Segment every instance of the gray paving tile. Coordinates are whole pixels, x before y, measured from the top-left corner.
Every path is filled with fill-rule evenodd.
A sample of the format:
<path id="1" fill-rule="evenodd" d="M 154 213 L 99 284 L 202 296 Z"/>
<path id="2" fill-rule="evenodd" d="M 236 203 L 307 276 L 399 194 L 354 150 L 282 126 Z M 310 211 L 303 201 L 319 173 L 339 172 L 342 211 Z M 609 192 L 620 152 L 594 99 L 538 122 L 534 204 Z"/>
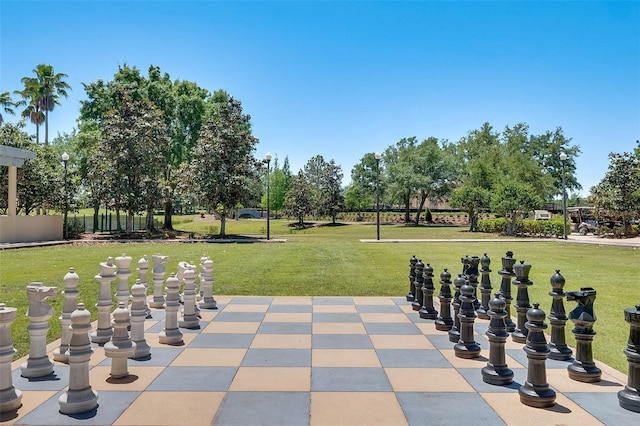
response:
<path id="1" fill-rule="evenodd" d="M 227 391 L 229 386 L 237 371 L 237 367 L 206 367 L 176 366 L 169 366 L 163 370 L 153 382 L 148 386 L 147 390 L 160 391 Z"/>
<path id="2" fill-rule="evenodd" d="M 426 335 L 427 339 L 433 344 L 435 348 L 442 350 L 453 349 L 454 343 L 449 341 L 449 338 L 447 332 L 440 332 L 440 334 Z"/>
<path id="3" fill-rule="evenodd" d="M 312 313 L 312 305 L 282 305 L 276 304 L 270 306 L 268 310 L 269 313 Z"/>
<path id="4" fill-rule="evenodd" d="M 195 337 L 188 347 L 194 348 L 248 348 L 253 340 L 254 336 L 253 334 L 229 333 L 202 333 Z"/>
<path id="5" fill-rule="evenodd" d="M 312 330 L 312 322 L 263 322 L 258 329 L 257 334 L 311 334 Z"/>
<path id="6" fill-rule="evenodd" d="M 369 392 L 378 391 L 392 391 L 392 388 L 383 369 L 374 367 L 335 368 L 329 367 L 314 367 L 312 370 L 311 391 L 330 391 L 334 392 L 347 391 L 365 391 Z"/>
<path id="7" fill-rule="evenodd" d="M 376 349 L 378 357 L 383 367 L 387 368 L 396 367 L 401 368 L 406 367 L 429 368 L 448 368 L 452 367 L 445 357 L 437 349 Z"/>
<path id="8" fill-rule="evenodd" d="M 396 305 L 356 305 L 356 309 L 358 313 L 402 313 L 403 311 Z"/>
<path id="9" fill-rule="evenodd" d="M 253 297 L 247 296 L 243 296 L 241 297 L 235 297 L 227 304 L 232 304 L 236 305 L 241 304 L 245 305 L 249 304 L 256 305 L 264 305 L 262 304 L 270 305 L 273 299 L 272 297 L 262 296 Z"/>
<path id="10" fill-rule="evenodd" d="M 365 323 L 365 327 L 368 334 L 377 335 L 419 335 L 423 333 L 412 323 Z"/>
<path id="11" fill-rule="evenodd" d="M 183 334 L 190 333 L 199 333 L 208 323 L 208 321 L 202 321 L 202 319 L 199 323 L 199 327 L 190 329 L 182 328 L 178 328 Z M 148 333 L 158 333 L 163 331 L 165 326 L 165 321 L 163 320 L 155 324 L 146 331 Z M 180 319 L 180 317 L 177 318 Z"/>
<path id="12" fill-rule="evenodd" d="M 212 424 L 223 426 L 268 425 L 278 426 L 291 425 L 308 425 L 310 416 L 310 392 L 229 392 L 223 401 Z"/>
<path id="13" fill-rule="evenodd" d="M 588 393 L 566 393 L 564 394 L 588 412 L 606 425 L 627 426 L 637 426 L 640 422 L 640 413 L 633 412 L 620 407 L 618 398 L 616 392 L 612 393 Z"/>
<path id="14" fill-rule="evenodd" d="M 247 352 L 240 366 L 247 367 L 311 367 L 311 349 L 272 349 L 250 348 Z"/>
<path id="15" fill-rule="evenodd" d="M 21 368 L 12 371 L 12 376 L 13 386 L 18 389 L 23 391 L 36 390 L 61 390 L 69 384 L 69 373 L 70 367 L 66 365 L 55 365 L 54 366 L 54 372 L 48 376 L 37 378 L 26 378 L 21 376 Z"/>
<path id="16" fill-rule="evenodd" d="M 482 377 L 481 368 L 461 368 L 457 370 L 477 392 L 517 392 L 520 387 L 525 383 L 527 376 L 527 370 L 523 368 L 513 368 L 514 376 L 513 382 L 509 385 L 503 386 L 492 385 L 484 382 Z M 483 368 L 487 363 L 482 363 Z"/>
<path id="17" fill-rule="evenodd" d="M 263 319 L 265 314 L 261 312 L 226 312 L 222 311 L 214 317 L 213 321 L 222 322 L 261 322 Z"/>
<path id="18" fill-rule="evenodd" d="M 151 348 L 151 352 L 149 358 L 135 359 L 128 359 L 128 365 L 133 366 L 168 366 L 182 351 L 185 346 L 179 346 L 181 347 Z M 111 366 L 112 358 L 106 358 L 98 365 L 103 366 Z"/>
<path id="19" fill-rule="evenodd" d="M 313 297 L 312 301 L 313 305 L 353 305 L 354 303 L 352 298 L 336 297 Z"/>
<path id="20" fill-rule="evenodd" d="M 341 323 L 339 322 L 348 323 L 358 323 L 362 321 L 358 313 L 313 313 L 313 322 L 324 323 L 329 323 L 334 322 Z"/>
<path id="21" fill-rule="evenodd" d="M 476 393 L 423 393 L 404 392 L 395 394 L 403 410 L 409 425 L 423 425 L 430 424 L 443 426 L 448 425 L 504 425 L 505 423 L 485 401 Z M 458 409 L 450 409 L 453 401 Z"/>
<path id="22" fill-rule="evenodd" d="M 360 334 L 356 335 L 348 334 L 314 334 L 312 337 L 312 347 L 315 349 L 369 349 L 373 348 L 370 338 L 366 335 Z"/>
<path id="23" fill-rule="evenodd" d="M 393 297 L 392 299 L 397 305 L 401 306 L 413 303 L 407 301 L 405 296 L 401 297 Z M 406 287 L 406 291 L 408 292 L 409 284 L 408 279 L 407 277 Z"/>
<path id="24" fill-rule="evenodd" d="M 135 399 L 139 396 L 140 392 L 132 391 L 124 391 L 98 391 L 98 405 L 97 409 L 84 413 L 73 415 L 65 415 L 59 412 L 60 407 L 58 400 L 63 392 L 58 393 L 19 420 L 18 424 L 45 425 L 104 425 L 113 424 L 116 419 L 128 408 Z"/>
<path id="25" fill-rule="evenodd" d="M 508 355 L 524 366 L 526 367 L 528 364 L 528 359 L 523 349 L 508 349 L 504 352 Z M 568 361 L 560 361 L 549 359 L 546 360 L 546 369 L 566 369 L 573 362 L 573 358 Z M 521 346 L 524 348 L 524 344 Z"/>

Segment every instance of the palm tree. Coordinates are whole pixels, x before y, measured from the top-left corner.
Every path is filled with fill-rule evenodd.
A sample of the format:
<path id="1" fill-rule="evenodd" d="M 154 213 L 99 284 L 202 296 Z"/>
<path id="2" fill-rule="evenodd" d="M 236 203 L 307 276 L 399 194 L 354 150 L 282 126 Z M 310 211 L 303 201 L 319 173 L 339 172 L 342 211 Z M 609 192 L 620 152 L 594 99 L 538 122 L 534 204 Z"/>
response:
<path id="1" fill-rule="evenodd" d="M 45 64 L 39 64 L 33 70 L 35 77 L 23 77 L 22 81 L 25 87 L 22 91 L 16 93 L 20 94 L 25 101 L 24 103 L 28 107 L 23 111 L 22 116 L 30 119 L 30 121 L 36 125 L 36 141 L 39 142 L 39 127 L 44 121 L 45 127 L 45 145 L 48 145 L 48 113 L 53 110 L 55 105 L 59 103 L 59 97 L 68 97 L 67 89 L 71 89 L 70 85 L 63 80 L 68 75 L 61 73 L 55 73 L 52 65 Z"/>
<path id="2" fill-rule="evenodd" d="M 0 93 L 0 106 L 4 111 L 5 113 L 14 114 L 13 106 L 14 107 L 18 106 L 18 103 L 14 103 L 12 100 L 9 92 L 4 92 Z M 0 126 L 3 122 L 3 117 L 1 113 L 0 114 Z"/>

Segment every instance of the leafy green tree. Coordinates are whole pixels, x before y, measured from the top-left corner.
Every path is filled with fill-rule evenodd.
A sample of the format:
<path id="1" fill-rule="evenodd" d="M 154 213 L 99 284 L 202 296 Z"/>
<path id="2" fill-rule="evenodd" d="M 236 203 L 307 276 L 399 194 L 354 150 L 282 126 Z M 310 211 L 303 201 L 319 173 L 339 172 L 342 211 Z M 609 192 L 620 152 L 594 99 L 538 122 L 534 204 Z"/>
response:
<path id="1" fill-rule="evenodd" d="M 606 211 L 622 219 L 623 229 L 624 234 L 627 234 L 629 230 L 629 221 L 633 215 L 640 211 L 640 162 L 637 156 L 633 153 L 625 152 L 621 154 L 617 153 L 610 153 L 609 156 L 610 163 L 607 171 L 600 183 L 591 189 L 596 209 Z"/>
<path id="2" fill-rule="evenodd" d="M 186 168 L 185 184 L 193 190 L 207 206 L 218 213 L 221 218 L 220 235 L 225 235 L 227 217 L 236 206 L 248 200 L 250 196 L 249 185 L 257 179 L 257 161 L 253 155 L 258 139 L 252 135 L 249 115 L 243 113 L 241 103 L 227 94 L 225 99 L 217 104 L 212 118 L 203 127 L 198 141 L 191 154 L 191 161 Z"/>
<path id="3" fill-rule="evenodd" d="M 385 176 L 386 186 L 389 196 L 392 201 L 402 203 L 405 207 L 405 222 L 409 224 L 410 218 L 410 207 L 411 201 L 414 191 L 414 179 L 413 166 L 417 140 L 414 136 L 410 138 L 403 138 L 394 145 L 388 147 L 383 154 L 383 162 L 385 166 Z"/>
<path id="4" fill-rule="evenodd" d="M 453 192 L 450 201 L 451 207 L 459 207 L 465 209 L 469 217 L 470 225 L 469 232 L 478 232 L 478 216 L 479 212 L 489 207 L 491 200 L 491 192 L 488 190 L 479 186 L 474 186 L 468 183 L 463 183 L 462 185 L 457 187 Z"/>
<path id="5" fill-rule="evenodd" d="M 291 173 L 289 167 L 288 157 L 285 157 L 284 163 L 281 168 L 279 164 L 279 159 L 276 154 L 273 159 L 273 166 L 269 175 L 269 186 L 270 194 L 269 198 L 270 204 L 270 210 L 275 213 L 276 217 L 278 216 L 278 211 L 281 211 L 284 203 L 285 196 L 291 185 Z M 265 191 L 261 198 L 261 206 L 266 209 L 267 201 L 267 195 Z M 266 189 L 266 184 L 262 186 Z"/>
<path id="6" fill-rule="evenodd" d="M 367 153 L 361 159 L 351 170 L 351 185 L 345 191 L 345 204 L 348 209 L 360 212 L 370 209 L 374 206 L 376 198 L 376 190 L 380 190 L 380 200 L 384 199 L 385 188 L 383 179 L 384 171 L 382 160 L 377 166 L 374 153 Z M 380 180 L 378 188 L 376 185 L 376 179 Z"/>
<path id="7" fill-rule="evenodd" d="M 312 201 L 311 186 L 307 179 L 306 175 L 302 170 L 295 176 L 293 176 L 290 189 L 286 195 L 283 207 L 284 214 L 294 217 L 298 220 L 298 227 L 303 228 L 305 223 L 304 218 L 312 213 Z"/>
<path id="8" fill-rule="evenodd" d="M 18 102 L 18 106 L 25 106 L 24 110 L 21 113 L 21 117 L 28 119 L 31 123 L 35 125 L 36 131 L 35 135 L 36 137 L 36 144 L 39 144 L 39 135 L 40 125 L 45 122 L 45 115 L 41 109 L 39 101 L 39 87 L 36 80 L 30 77 L 23 77 L 22 80 L 24 87 L 21 91 L 14 91 L 21 96 L 22 100 Z"/>
<path id="9" fill-rule="evenodd" d="M 316 218 L 324 215 L 331 217 L 333 223 L 335 223 L 337 214 L 342 208 L 344 204 L 344 197 L 341 186 L 343 175 L 340 166 L 336 164 L 334 160 L 326 162 L 321 155 L 317 155 L 308 161 L 304 168 L 305 175 L 311 187 L 312 204 Z"/>
<path id="10" fill-rule="evenodd" d="M 491 209 L 498 214 L 504 216 L 507 220 L 507 227 L 505 231 L 506 235 L 515 235 L 517 229 L 516 224 L 518 219 L 527 215 L 529 211 L 537 208 L 545 202 L 538 194 L 535 188 L 528 184 L 513 180 L 507 181 L 498 185 L 492 197 L 491 204 Z"/>

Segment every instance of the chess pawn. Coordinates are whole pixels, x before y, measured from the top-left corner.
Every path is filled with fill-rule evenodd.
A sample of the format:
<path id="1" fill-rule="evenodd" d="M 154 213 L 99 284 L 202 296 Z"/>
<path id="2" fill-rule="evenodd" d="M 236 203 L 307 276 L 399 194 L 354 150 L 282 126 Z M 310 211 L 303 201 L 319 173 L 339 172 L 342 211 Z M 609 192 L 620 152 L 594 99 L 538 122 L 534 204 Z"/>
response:
<path id="1" fill-rule="evenodd" d="M 517 327 L 511 335 L 513 341 L 519 343 L 526 343 L 527 328 L 525 327 L 527 311 L 531 308 L 528 291 L 528 287 L 534 283 L 529 280 L 529 276 L 531 265 L 521 261 L 520 264 L 516 264 L 514 267 L 516 275 L 516 279 L 512 282 L 518 289 L 515 307 L 517 312 Z"/>
<path id="2" fill-rule="evenodd" d="M 618 397 L 620 406 L 628 410 L 640 413 L 640 304 L 636 304 L 635 308 L 629 308 L 624 310 L 625 319 L 630 325 L 630 330 L 628 342 L 624 352 L 628 361 L 628 379 L 627 384 L 624 389 L 618 392 Z"/>
<path id="3" fill-rule="evenodd" d="M 21 406 L 22 392 L 13 386 L 11 367 L 13 356 L 16 352 L 13 343 L 11 333 L 11 324 L 17 319 L 17 309 L 12 307 L 6 307 L 5 303 L 0 303 L 0 413 L 5 413 L 17 410 Z"/>
<path id="4" fill-rule="evenodd" d="M 85 308 L 83 303 L 78 303 L 77 309 L 71 314 L 71 323 L 72 335 L 69 347 L 69 383 L 67 391 L 62 394 L 59 399 L 60 412 L 64 414 L 77 414 L 86 412 L 95 409 L 97 406 L 98 393 L 92 390 L 89 381 L 89 364 L 90 358 L 93 352 L 89 337 L 89 331 L 91 330 L 90 319 L 90 313 Z"/>
<path id="5" fill-rule="evenodd" d="M 131 339 L 135 344 L 135 350 L 132 358 L 137 359 L 146 357 L 150 355 L 150 347 L 145 340 L 144 331 L 144 325 L 146 317 L 145 303 L 146 297 L 146 288 L 138 279 L 131 289 L 132 297 L 132 302 L 130 311 L 131 331 Z"/>
<path id="6" fill-rule="evenodd" d="M 132 274 L 130 268 L 130 264 L 132 260 L 131 256 L 126 256 L 123 252 L 122 256 L 116 257 L 116 261 L 118 268 L 116 275 L 118 279 L 117 290 L 115 296 L 116 300 L 118 304 L 121 302 L 125 303 L 125 306 L 128 306 L 130 295 L 128 279 Z"/>
<path id="7" fill-rule="evenodd" d="M 489 302 L 491 297 L 491 293 L 493 289 L 491 285 L 490 276 L 491 271 L 490 266 L 490 259 L 487 255 L 487 253 L 483 253 L 485 254 L 480 258 L 480 262 L 481 268 L 480 272 L 482 276 L 481 279 L 480 284 L 481 302 L 480 306 L 476 311 L 478 318 L 483 319 L 490 319 L 488 314 L 489 306 Z"/>
<path id="8" fill-rule="evenodd" d="M 561 361 L 568 360 L 572 357 L 572 351 L 567 345 L 565 339 L 565 325 L 568 319 L 566 315 L 563 300 L 565 296 L 563 289 L 565 282 L 564 277 L 560 274 L 560 270 L 556 270 L 556 272 L 550 279 L 552 290 L 548 293 L 553 299 L 550 311 L 548 318 L 551 325 L 551 336 L 548 345 L 550 352 L 548 358 Z"/>
<path id="9" fill-rule="evenodd" d="M 166 272 L 166 268 L 164 264 L 169 260 L 169 256 L 163 256 L 159 254 L 152 254 L 153 288 L 153 299 L 148 303 L 150 308 L 163 308 L 165 304 L 166 300 L 163 294 L 163 290 L 164 276 Z"/>
<path id="10" fill-rule="evenodd" d="M 514 375 L 513 371 L 507 367 L 505 352 L 505 343 L 509 335 L 506 330 L 506 325 L 505 321 L 506 313 L 505 309 L 506 303 L 497 293 L 495 297 L 488 302 L 489 308 L 487 312 L 490 319 L 489 326 L 486 335 L 490 343 L 489 354 L 489 360 L 486 366 L 482 370 L 483 381 L 493 385 L 508 385 L 512 383 Z"/>
<path id="11" fill-rule="evenodd" d="M 460 290 L 461 294 L 460 299 L 461 302 L 458 316 L 460 320 L 460 339 L 454 346 L 454 352 L 457 357 L 466 359 L 475 358 L 480 355 L 481 349 L 477 342 L 474 339 L 474 321 L 476 317 L 473 305 L 474 300 L 473 291 L 473 286 L 467 284 L 463 284 Z"/>
<path id="12" fill-rule="evenodd" d="M 406 301 L 413 302 L 415 297 L 414 289 L 415 275 L 415 266 L 418 260 L 415 256 L 414 254 L 410 260 L 409 286 L 409 291 L 406 296 Z"/>
<path id="13" fill-rule="evenodd" d="M 452 314 L 454 323 L 452 328 L 448 332 L 450 342 L 454 343 L 458 343 L 460 339 L 460 320 L 459 315 L 461 304 L 460 296 L 461 294 L 461 287 L 466 284 L 466 280 L 462 274 L 459 274 L 457 278 L 453 281 L 455 290 L 451 305 L 453 309 L 453 314 Z"/>
<path id="14" fill-rule="evenodd" d="M 137 269 L 138 273 L 138 278 L 141 284 L 145 287 L 144 298 L 144 304 L 145 308 L 146 318 L 152 318 L 151 311 L 148 305 L 147 297 L 148 285 L 148 279 L 147 275 L 149 266 L 148 265 L 147 255 L 143 255 L 143 257 L 138 261 L 138 265 Z"/>
<path id="15" fill-rule="evenodd" d="M 28 330 L 30 339 L 30 351 L 26 362 L 21 365 L 22 376 L 28 378 L 35 378 L 47 376 L 53 373 L 53 362 L 48 358 L 46 347 L 46 339 L 47 333 L 50 327 L 48 321 L 53 316 L 54 312 L 53 308 L 47 303 L 46 298 L 57 296 L 57 288 L 53 287 L 48 287 L 39 282 L 32 282 L 26 289 L 29 305 L 27 315 L 29 322 Z"/>
<path id="16" fill-rule="evenodd" d="M 204 309 L 217 309 L 217 302 L 213 296 L 213 292 L 214 278 L 213 274 L 214 266 L 214 262 L 210 258 L 206 258 L 202 263 L 201 272 L 201 278 L 200 287 L 202 294 L 202 299 L 199 306 Z"/>
<path id="17" fill-rule="evenodd" d="M 555 404 L 556 394 L 554 390 L 550 388 L 547 382 L 546 371 L 546 360 L 549 352 L 544 333 L 547 326 L 544 322 L 545 317 L 545 313 L 538 308 L 539 304 L 534 302 L 534 307 L 527 312 L 526 316 L 528 320 L 525 324 L 528 331 L 525 347 L 523 349 L 527 355 L 528 360 L 527 379 L 524 385 L 519 388 L 520 401 L 524 404 L 537 408 L 551 407 Z"/>
<path id="18" fill-rule="evenodd" d="M 567 292 L 567 301 L 575 301 L 579 304 L 569 313 L 569 318 L 574 324 L 574 328 L 572 331 L 576 340 L 576 352 L 574 362 L 568 366 L 568 373 L 570 378 L 577 381 L 590 383 L 601 381 L 601 370 L 594 364 L 592 353 L 592 344 L 593 338 L 596 333 L 593 329 L 593 325 L 596 320 L 595 314 L 592 307 L 596 297 L 596 290 L 590 287 L 582 287 L 580 291 L 575 291 Z"/>
<path id="19" fill-rule="evenodd" d="M 451 283 L 450 279 L 451 275 L 446 268 L 440 275 L 440 280 L 441 288 L 438 296 L 440 303 L 440 316 L 435 321 L 435 328 L 440 331 L 449 331 L 453 325 L 453 320 L 451 316 L 451 307 L 452 295 L 450 287 Z"/>
<path id="20" fill-rule="evenodd" d="M 113 305 L 111 289 L 111 282 L 116 279 L 116 271 L 117 267 L 112 263 L 112 258 L 108 257 L 106 261 L 100 263 L 100 273 L 93 278 L 100 283 L 98 301 L 96 305 L 98 313 L 97 329 L 91 333 L 91 341 L 98 344 L 103 344 L 109 341 L 112 335 L 111 318 L 111 309 Z"/>
<path id="21" fill-rule="evenodd" d="M 178 312 L 180 308 L 180 298 L 179 293 L 180 283 L 173 272 L 166 281 L 166 295 L 165 309 L 166 313 L 165 320 L 165 328 L 159 334 L 159 342 L 163 344 L 176 345 L 182 345 L 184 344 L 182 332 L 178 329 Z"/>
<path id="22" fill-rule="evenodd" d="M 104 345 L 105 356 L 112 358 L 110 376 L 113 378 L 121 378 L 128 375 L 128 358 L 133 357 L 136 349 L 136 344 L 132 342 L 127 329 L 131 325 L 130 318 L 130 313 L 125 302 L 118 302 L 118 306 L 113 313 L 113 327 L 114 331 L 111 340 Z"/>
<path id="23" fill-rule="evenodd" d="M 64 289 L 62 293 L 64 300 L 62 312 L 59 318 L 61 323 L 61 333 L 60 346 L 54 350 L 53 355 L 54 360 L 59 362 L 68 363 L 68 356 L 67 352 L 69 348 L 69 344 L 71 337 L 71 330 L 69 327 L 71 323 L 70 317 L 72 312 L 76 310 L 77 306 L 77 299 L 79 292 L 77 289 L 79 281 L 79 277 L 75 272 L 74 268 L 69 268 L 69 272 L 63 277 Z"/>
<path id="24" fill-rule="evenodd" d="M 422 289 L 424 281 L 423 275 L 424 269 L 424 264 L 420 258 L 415 266 L 414 296 L 414 299 L 412 303 L 412 310 L 417 311 L 421 309 L 423 301 L 423 294 Z"/>
<path id="25" fill-rule="evenodd" d="M 501 276 L 500 295 L 505 301 L 506 305 L 505 310 L 507 314 L 505 321 L 508 332 L 512 332 L 515 330 L 516 326 L 511 317 L 511 305 L 512 301 L 511 290 L 511 281 L 515 274 L 513 267 L 516 261 L 513 257 L 513 252 L 507 250 L 505 257 L 502 257 L 502 269 L 497 273 Z"/>
<path id="26" fill-rule="evenodd" d="M 422 309 L 420 309 L 419 314 L 420 318 L 425 319 L 437 319 L 438 315 L 438 311 L 434 307 L 433 300 L 433 296 L 435 292 L 435 288 L 433 282 L 433 269 L 428 262 L 424 267 L 423 278 L 423 285 L 422 289 L 423 295 L 423 302 Z"/>
<path id="27" fill-rule="evenodd" d="M 183 310 L 183 315 L 179 322 L 179 327 L 190 329 L 195 329 L 200 328 L 199 319 L 196 313 L 195 306 L 196 308 L 196 276 L 195 265 L 191 264 L 185 264 L 187 265 L 183 273 L 184 290 L 183 297 L 184 301 Z"/>

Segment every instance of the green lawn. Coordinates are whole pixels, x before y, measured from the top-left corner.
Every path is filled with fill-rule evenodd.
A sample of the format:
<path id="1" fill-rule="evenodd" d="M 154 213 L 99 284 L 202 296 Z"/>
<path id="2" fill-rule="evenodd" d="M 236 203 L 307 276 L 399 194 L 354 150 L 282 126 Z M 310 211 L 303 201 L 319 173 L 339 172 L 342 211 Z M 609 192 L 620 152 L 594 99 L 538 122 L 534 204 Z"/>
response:
<path id="1" fill-rule="evenodd" d="M 69 267 L 74 267 L 80 278 L 78 301 L 87 304 L 95 320 L 98 284 L 93 278 L 98 271 L 98 263 L 124 253 L 133 257 L 132 270 L 142 255 L 163 254 L 171 257 L 166 270 L 175 271 L 179 261 L 198 261 L 203 254 L 210 256 L 215 264 L 215 294 L 236 295 L 285 295 L 404 296 L 408 290 L 409 259 L 414 255 L 433 266 L 436 279 L 444 267 L 456 274 L 462 270 L 460 258 L 465 255 L 481 255 L 486 252 L 492 260 L 491 278 L 496 292 L 500 283 L 500 258 L 510 249 L 516 259 L 532 264 L 530 279 L 535 283 L 530 288 L 531 302 L 538 302 L 548 315 L 551 303 L 549 279 L 558 268 L 567 280 L 565 290 L 577 290 L 581 287 L 592 286 L 598 291 L 595 309 L 598 319 L 594 327 L 598 333 L 594 340 L 594 356 L 621 371 L 627 371 L 626 359 L 622 353 L 629 333 L 628 324 L 624 322 L 623 310 L 640 302 L 640 295 L 634 278 L 640 258 L 638 251 L 631 248 L 575 244 L 557 240 L 534 242 L 518 239 L 507 242 L 472 242 L 362 243 L 359 239 L 373 239 L 376 234 L 376 224 L 351 224 L 339 226 L 323 226 L 302 230 L 292 230 L 284 220 L 272 220 L 271 237 L 288 239 L 286 243 L 256 244 L 169 243 L 161 242 L 137 243 L 81 243 L 73 245 L 0 251 L 0 302 L 20 309 L 17 320 L 12 327 L 15 345 L 21 356 L 28 352 L 25 286 L 34 280 L 63 290 L 62 280 Z M 382 239 L 419 238 L 434 238 L 461 239 L 498 237 L 494 235 L 468 233 L 464 227 L 407 227 L 396 225 L 382 225 L 381 232 Z M 227 226 L 227 234 L 264 235 L 267 222 L 256 220 L 230 220 Z M 218 224 L 195 217 L 193 221 L 176 224 L 177 229 L 198 233 Z M 51 320 L 50 340 L 60 336 L 59 320 Z M 61 294 L 51 302 L 59 316 L 63 298 Z M 573 346 L 573 341 L 570 322 L 567 326 L 567 341 Z M 575 303 L 565 302 L 568 313 Z"/>

